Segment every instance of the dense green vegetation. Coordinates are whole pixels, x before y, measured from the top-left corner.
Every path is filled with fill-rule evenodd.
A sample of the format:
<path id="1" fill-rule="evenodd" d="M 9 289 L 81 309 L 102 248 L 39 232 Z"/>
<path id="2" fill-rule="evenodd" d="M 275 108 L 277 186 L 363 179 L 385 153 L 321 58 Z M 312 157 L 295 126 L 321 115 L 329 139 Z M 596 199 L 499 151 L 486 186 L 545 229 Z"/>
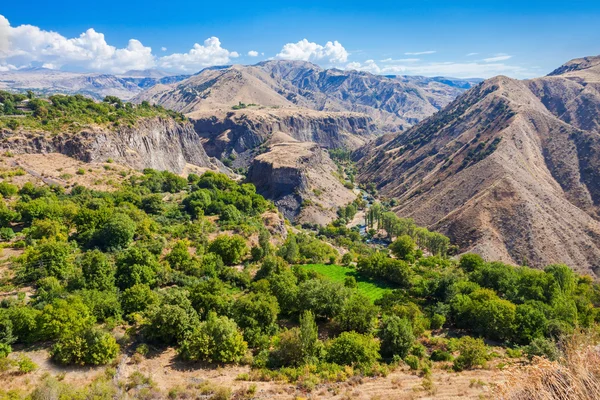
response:
<path id="1" fill-rule="evenodd" d="M 383 281 L 374 280 L 362 275 L 352 268 L 331 264 L 308 264 L 303 266 L 304 270 L 313 271 L 326 278 L 342 284 L 347 287 L 353 288 L 355 287 L 358 291 L 366 296 L 372 301 L 382 298 L 384 294 L 389 293 L 395 286 Z"/>
<path id="2" fill-rule="evenodd" d="M 120 125 L 133 126 L 139 118 L 160 117 L 171 117 L 180 122 L 186 121 L 183 115 L 146 102 L 136 105 L 129 103 L 125 103 L 115 96 L 106 96 L 103 102 L 97 102 L 81 95 L 53 95 L 47 98 L 37 98 L 30 92 L 26 95 L 0 91 L 0 127 L 15 130 L 21 127 L 27 129 L 54 132 L 76 132 L 86 126 L 93 125 L 112 126 L 116 127 Z"/>
<path id="3" fill-rule="evenodd" d="M 124 346 L 151 345 L 158 349 L 173 345 L 183 360 L 222 363 L 250 363 L 253 373 L 240 379 L 283 379 L 297 381 L 309 389 L 319 382 L 343 380 L 353 374 L 384 375 L 401 361 L 427 374 L 432 362 L 451 362 L 456 371 L 483 365 L 492 357 L 484 338 L 512 348 L 522 346 L 528 355 L 556 356 L 555 340 L 577 328 L 593 327 L 599 320 L 600 289 L 590 278 L 578 276 L 565 265 L 551 265 L 543 271 L 486 261 L 470 253 L 455 261 L 447 256 L 452 249 L 447 238 L 395 217 L 377 203 L 367 212 L 371 231 L 365 236 L 345 226 L 347 219 L 365 204 L 359 200 L 339 211 L 340 218 L 316 232 L 290 230 L 285 237 L 273 237 L 261 215 L 275 207 L 255 192 L 254 185 L 235 182 L 224 175 L 210 172 L 185 178 L 148 169 L 113 192 L 100 192 L 77 186 L 67 193 L 60 187 L 17 186 L 1 183 L 0 222 L 4 247 L 23 248 L 23 254 L 10 262 L 16 277 L 3 284 L 29 288 L 32 297 L 8 296 L 0 304 L 0 358 L 5 358 L 13 346 L 48 345 L 55 363 L 93 365 L 110 363 Z M 449 333 L 462 339 L 432 338 L 431 331 Z M 372 238 L 385 238 L 390 246 L 367 244 Z M 117 341 L 114 334 L 118 326 L 128 333 Z M 346 249 L 343 258 L 335 247 Z"/>

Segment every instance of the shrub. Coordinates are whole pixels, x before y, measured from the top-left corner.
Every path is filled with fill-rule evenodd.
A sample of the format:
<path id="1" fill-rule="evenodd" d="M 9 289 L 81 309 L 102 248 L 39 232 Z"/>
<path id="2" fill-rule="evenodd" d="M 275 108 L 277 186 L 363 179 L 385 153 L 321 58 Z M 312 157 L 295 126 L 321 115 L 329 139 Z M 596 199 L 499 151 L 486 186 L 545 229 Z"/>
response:
<path id="1" fill-rule="evenodd" d="M 470 369 L 476 366 L 480 366 L 485 367 L 488 355 L 487 347 L 486 346 L 482 339 L 465 336 L 459 340 L 458 347 L 460 354 L 455 360 L 452 368 L 457 371 L 461 371 L 465 369 Z"/>
<path id="2" fill-rule="evenodd" d="M 20 373 L 25 374 L 32 372 L 38 368 L 38 365 L 33 362 L 29 357 L 24 356 L 19 359 L 17 363 L 18 369 Z"/>
<path id="3" fill-rule="evenodd" d="M 243 339 L 242 335 L 234 321 L 226 317 L 219 317 L 214 313 L 209 313 L 207 321 L 203 322 L 195 329 L 185 336 L 179 351 L 182 357 L 187 360 L 202 360 L 212 362 L 222 362 L 227 363 L 240 361 L 247 351 L 247 344 Z"/>
<path id="4" fill-rule="evenodd" d="M 0 228 L 0 240 L 7 241 L 8 241 L 12 240 L 15 236 L 15 234 L 12 228 L 8 227 L 4 227 Z"/>
<path id="5" fill-rule="evenodd" d="M 106 364 L 113 360 L 117 355 L 119 350 L 119 346 L 111 335 L 98 329 L 90 328 L 79 333 L 67 334 L 61 337 L 57 343 L 53 346 L 51 353 L 53 359 L 61 364 L 96 365 L 101 365 Z"/>
<path id="6" fill-rule="evenodd" d="M 431 352 L 430 359 L 433 361 L 439 362 L 444 361 L 452 361 L 453 357 L 451 353 L 447 351 L 437 349 Z"/>
<path id="7" fill-rule="evenodd" d="M 552 361 L 558 360 L 560 353 L 556 344 L 556 343 L 549 339 L 543 338 L 535 338 L 529 345 L 524 348 L 524 352 L 528 359 L 532 360 L 535 356 L 540 357 L 544 357 Z"/>
<path id="8" fill-rule="evenodd" d="M 12 351 L 12 349 L 10 345 L 5 343 L 0 342 L 0 358 L 6 358 Z"/>
<path id="9" fill-rule="evenodd" d="M 430 325 L 431 329 L 438 329 L 442 328 L 442 327 L 446 321 L 446 317 L 440 314 L 434 314 L 431 319 L 431 323 Z"/>
<path id="10" fill-rule="evenodd" d="M 379 351 L 380 347 L 379 342 L 375 340 L 372 336 L 364 335 L 354 332 L 342 332 L 337 338 L 330 340 L 327 351 L 327 361 L 343 365 L 361 364 L 368 365 L 373 364 L 379 357 Z"/>
<path id="11" fill-rule="evenodd" d="M 418 370 L 420 365 L 420 361 L 418 357 L 413 355 L 409 355 L 404 358 L 404 362 L 409 366 L 411 370 Z"/>

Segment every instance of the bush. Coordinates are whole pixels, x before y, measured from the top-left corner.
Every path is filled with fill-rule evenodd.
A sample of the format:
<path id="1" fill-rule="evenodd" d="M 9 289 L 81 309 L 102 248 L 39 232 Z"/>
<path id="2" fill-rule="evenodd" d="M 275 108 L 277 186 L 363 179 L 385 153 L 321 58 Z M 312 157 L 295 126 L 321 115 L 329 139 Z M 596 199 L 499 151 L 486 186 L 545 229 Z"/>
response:
<path id="1" fill-rule="evenodd" d="M 442 327 L 446 321 L 446 320 L 445 316 L 438 314 L 434 314 L 431 319 L 431 323 L 430 325 L 431 329 L 438 329 L 442 328 Z"/>
<path id="2" fill-rule="evenodd" d="M 235 362 L 239 362 L 246 353 L 247 349 L 247 344 L 243 339 L 242 335 L 234 321 L 226 317 L 219 317 L 214 313 L 209 313 L 207 321 L 202 323 L 195 329 L 185 336 L 179 351 L 182 357 L 187 360 L 202 360 L 210 362 L 221 362 L 226 363 Z"/>
<path id="3" fill-rule="evenodd" d="M 380 332 L 382 356 L 389 357 L 398 356 L 402 358 L 406 357 L 409 351 L 412 348 L 415 338 L 410 320 L 396 316 L 390 316 L 385 318 L 384 318 Z"/>
<path id="4" fill-rule="evenodd" d="M 437 349 L 431 352 L 430 359 L 433 361 L 439 362 L 444 361 L 452 361 L 453 357 L 451 353 L 447 351 Z"/>
<path id="5" fill-rule="evenodd" d="M 420 361 L 418 357 L 413 355 L 409 355 L 404 358 L 404 362 L 409 366 L 411 370 L 418 370 L 420 365 Z"/>
<path id="6" fill-rule="evenodd" d="M 0 342 L 0 359 L 2 358 L 6 358 L 12 351 L 12 349 L 10 345 L 5 343 Z"/>
<path id="7" fill-rule="evenodd" d="M 38 365 L 33 362 L 29 357 L 24 356 L 19 359 L 17 363 L 18 369 L 20 373 L 25 374 L 32 372 L 38 368 Z"/>
<path id="8" fill-rule="evenodd" d="M 119 346 L 111 335 L 97 329 L 91 328 L 83 331 L 79 333 L 67 334 L 61 337 L 53 347 L 51 353 L 53 360 L 62 364 L 95 365 L 101 365 L 106 364 L 113 360 L 117 355 L 119 350 Z"/>
<path id="9" fill-rule="evenodd" d="M 342 332 L 337 338 L 330 340 L 327 351 L 327 361 L 343 365 L 361 364 L 370 365 L 374 363 L 378 360 L 380 347 L 379 342 L 375 340 L 372 336 L 364 335 L 354 332 Z"/>
<path id="10" fill-rule="evenodd" d="M 485 367 L 488 355 L 487 347 L 486 346 L 482 339 L 478 339 L 466 336 L 459 340 L 458 347 L 460 354 L 454 361 L 453 368 L 456 371 L 461 371 L 465 369 L 470 369 L 476 366 L 480 366 Z"/>
<path id="11" fill-rule="evenodd" d="M 543 338 L 535 338 L 529 345 L 524 348 L 524 352 L 528 359 L 531 360 L 535 357 L 545 357 L 551 361 L 555 361 L 559 359 L 560 353 L 556 344 L 556 343 L 549 339 Z"/>
<path id="12" fill-rule="evenodd" d="M 15 234 L 12 228 L 8 227 L 4 227 L 0 228 L 0 240 L 4 241 L 8 241 L 12 240 L 15 236 Z"/>

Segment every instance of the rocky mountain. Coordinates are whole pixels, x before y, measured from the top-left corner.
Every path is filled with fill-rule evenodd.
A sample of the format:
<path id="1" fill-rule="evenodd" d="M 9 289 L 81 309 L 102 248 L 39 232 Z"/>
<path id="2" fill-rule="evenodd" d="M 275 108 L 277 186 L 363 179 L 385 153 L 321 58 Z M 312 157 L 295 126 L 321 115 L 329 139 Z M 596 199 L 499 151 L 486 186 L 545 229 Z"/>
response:
<path id="1" fill-rule="evenodd" d="M 406 132 L 383 136 L 354 155 L 359 161 L 360 181 L 375 183 L 382 195 L 398 199 L 397 213 L 450 235 L 463 251 L 474 251 L 490 258 L 540 267 L 552 263 L 565 263 L 582 272 L 600 274 L 600 57 L 589 57 L 568 62 L 546 77 L 520 81 L 501 76 L 490 79 L 474 87 L 442 110 Z"/>
<path id="2" fill-rule="evenodd" d="M 0 152 L 9 151 L 16 154 L 34 154 L 59 153 L 86 162 L 104 162 L 109 158 L 118 163 L 137 169 L 151 168 L 159 170 L 167 170 L 177 173 L 194 170 L 201 171 L 209 169 L 228 172 L 221 162 L 208 156 L 202 146 L 200 139 L 189 122 L 181 123 L 169 118 L 155 117 L 142 119 L 132 126 L 120 126 L 116 128 L 102 127 L 87 127 L 76 133 L 63 133 L 54 135 L 38 132 L 31 132 L 22 129 L 15 131 L 6 129 L 0 131 Z"/>
<path id="3" fill-rule="evenodd" d="M 30 90 L 40 95 L 49 95 L 58 93 L 65 94 L 82 94 L 100 100 L 109 95 L 118 97 L 124 100 L 128 100 L 146 89 L 158 84 L 168 84 L 180 81 L 190 76 L 185 75 L 181 76 L 171 76 L 159 71 L 130 71 L 125 74 L 118 76 L 108 74 L 67 72 L 42 68 L 29 69 L 4 72 L 0 72 L 0 90 L 6 90 L 22 92 Z"/>
<path id="4" fill-rule="evenodd" d="M 207 110 L 228 111 L 234 106 L 242 104 L 254 104 L 260 107 L 273 108 L 299 108 L 327 112 L 353 112 L 362 113 L 370 117 L 384 130 L 395 131 L 404 129 L 439 110 L 472 85 L 471 81 L 432 79 L 420 77 L 388 77 L 357 71 L 344 71 L 336 69 L 323 69 L 311 63 L 299 61 L 267 61 L 249 66 L 234 65 L 228 67 L 208 68 L 189 78 L 176 84 L 164 86 L 158 85 L 138 96 L 137 101 L 146 100 L 187 114 Z"/>

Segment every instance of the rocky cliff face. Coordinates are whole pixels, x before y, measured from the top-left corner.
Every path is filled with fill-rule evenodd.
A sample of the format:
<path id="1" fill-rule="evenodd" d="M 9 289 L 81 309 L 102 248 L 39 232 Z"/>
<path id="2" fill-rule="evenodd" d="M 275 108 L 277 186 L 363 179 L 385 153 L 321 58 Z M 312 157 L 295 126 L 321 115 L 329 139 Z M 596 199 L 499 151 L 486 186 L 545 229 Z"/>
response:
<path id="1" fill-rule="evenodd" d="M 343 148 L 354 149 L 365 143 L 371 137 L 375 134 L 376 129 L 375 125 L 369 117 L 360 114 L 346 113 L 326 113 L 307 110 L 293 110 L 239 110 L 217 115 L 208 113 L 197 113 L 190 115 L 196 131 L 203 139 L 204 147 L 209 155 L 221 159 L 234 154 L 236 158 L 233 166 L 240 167 L 248 166 L 254 156 L 262 151 L 274 134 L 282 133 L 298 141 L 315 143 L 327 148 Z"/>
<path id="2" fill-rule="evenodd" d="M 264 196 L 273 200 L 285 217 L 292 221 L 300 223 L 307 222 L 321 224 L 325 224 L 334 219 L 338 208 L 349 203 L 355 199 L 356 195 L 344 186 L 336 177 L 336 166 L 329 157 L 327 152 L 314 143 L 298 142 L 287 137 L 287 141 L 280 142 L 271 146 L 269 151 L 256 157 L 252 163 L 248 173 L 248 180 L 256 185 L 259 192 Z"/>
<path id="3" fill-rule="evenodd" d="M 395 210 L 399 215 L 413 218 L 419 223 L 449 234 L 463 251 L 476 251 L 489 258 L 541 267 L 553 263 L 565 263 L 582 272 L 600 274 L 600 165 L 599 94 L 600 66 L 586 59 L 569 63 L 551 76 L 525 81 L 519 81 L 504 77 L 493 78 L 472 89 L 443 110 L 405 133 L 383 137 L 358 153 L 360 181 L 375 182 L 383 195 L 399 199 L 399 205 Z"/>
<path id="4" fill-rule="evenodd" d="M 0 149 L 8 150 L 15 153 L 60 153 L 85 162 L 102 162 L 110 158 L 117 162 L 136 169 L 151 168 L 181 173 L 188 164 L 215 170 L 226 170 L 221 162 L 208 156 L 202 146 L 201 140 L 190 123 L 180 123 L 168 118 L 140 119 L 135 126 L 112 129 L 96 127 L 87 128 L 75 134 L 61 134 L 53 136 L 47 133 L 41 133 L 21 131 L 15 132 L 6 130 L 0 133 Z"/>

